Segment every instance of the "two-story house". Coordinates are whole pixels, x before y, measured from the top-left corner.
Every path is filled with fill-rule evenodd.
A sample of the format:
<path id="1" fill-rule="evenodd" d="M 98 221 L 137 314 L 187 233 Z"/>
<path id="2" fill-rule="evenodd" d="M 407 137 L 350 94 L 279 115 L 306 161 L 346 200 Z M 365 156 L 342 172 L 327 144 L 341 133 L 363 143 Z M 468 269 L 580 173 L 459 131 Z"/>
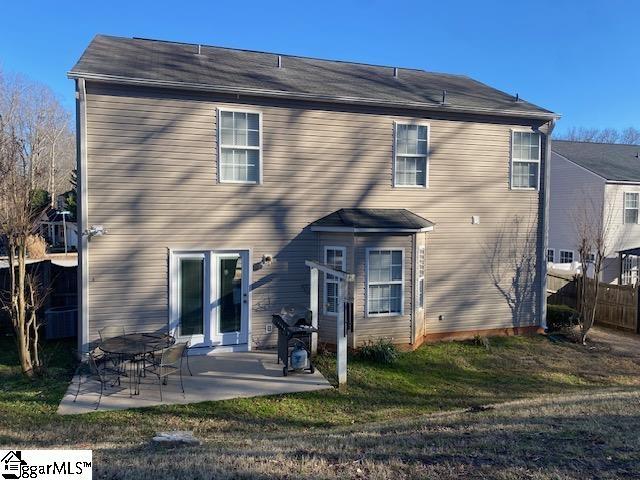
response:
<path id="1" fill-rule="evenodd" d="M 549 135 L 557 115 L 467 77 L 416 70 L 160 41 L 97 36 L 68 75 L 76 82 L 80 193 L 80 342 L 87 345 L 105 325 L 124 325 L 127 330 L 164 329 L 201 347 L 248 349 L 274 345 L 270 315 L 287 304 L 309 305 L 310 288 L 308 259 L 354 274 L 347 298 L 354 311 L 350 346 L 381 337 L 414 348 L 426 339 L 531 331 L 543 324 L 545 299 L 545 199 Z M 337 278 L 328 275 L 320 280 L 319 340 L 334 343 L 337 309 Z M 526 265 L 514 265 L 524 257 Z"/>
<path id="2" fill-rule="evenodd" d="M 640 252 L 640 145 L 611 144 L 554 140 L 550 166 L 551 173 L 549 231 L 547 259 L 555 267 L 576 271 L 579 266 L 578 243 L 585 210 L 593 214 L 593 232 L 602 232 L 607 257 L 600 280 L 608 283 L 627 284 L 638 283 L 638 259 Z"/>

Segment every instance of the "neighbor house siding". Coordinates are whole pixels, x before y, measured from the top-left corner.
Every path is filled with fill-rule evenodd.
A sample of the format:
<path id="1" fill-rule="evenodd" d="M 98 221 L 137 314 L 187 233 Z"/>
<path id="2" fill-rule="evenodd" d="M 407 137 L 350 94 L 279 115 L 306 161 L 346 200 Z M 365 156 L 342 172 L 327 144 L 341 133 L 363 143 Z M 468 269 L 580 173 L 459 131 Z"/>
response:
<path id="1" fill-rule="evenodd" d="M 511 191 L 509 185 L 511 128 L 527 127 L 527 122 L 506 123 L 502 119 L 427 115 L 423 113 L 299 103 L 215 95 L 88 83 L 87 113 L 88 169 L 88 224 L 104 224 L 109 233 L 89 242 L 89 320 L 92 339 L 101 325 L 122 324 L 129 328 L 166 327 L 168 315 L 168 248 L 251 248 L 255 263 L 265 254 L 275 255 L 272 265 L 254 266 L 251 281 L 253 296 L 251 341 L 257 346 L 275 343 L 275 335 L 264 332 L 272 311 L 284 303 L 306 303 L 309 292 L 309 273 L 303 260 L 318 257 L 318 239 L 307 227 L 308 223 L 343 207 L 405 208 L 436 223 L 435 231 L 428 234 L 425 333 L 510 327 L 514 322 L 507 300 L 489 274 L 487 254 L 499 237 L 522 245 L 530 232 L 536 240 L 534 255 L 541 255 L 542 236 L 538 221 L 540 199 L 538 191 Z M 263 185 L 218 184 L 217 179 L 216 109 L 226 107 L 241 108 L 244 101 L 248 109 L 262 111 L 263 130 Z M 427 119 L 430 129 L 429 188 L 392 188 L 393 121 Z M 536 287 L 521 303 L 520 325 L 537 324 Z M 529 233 L 516 232 L 509 220 L 518 216 L 528 225 Z M 383 317 L 371 323 L 385 332 Z M 408 328 L 396 335 L 404 341 L 410 337 Z M 480 215 L 480 225 L 471 225 L 471 215 Z M 508 287 L 511 279 L 501 278 Z"/>
<path id="2" fill-rule="evenodd" d="M 620 266 L 617 252 L 621 250 L 640 247 L 640 224 L 624 224 L 624 196 L 625 192 L 632 193 L 640 193 L 640 185 L 636 184 L 625 184 L 607 183 L 604 192 L 604 200 L 605 204 L 604 213 L 605 217 L 603 222 L 606 227 L 608 241 L 607 242 L 608 257 L 605 263 L 602 275 L 602 280 L 608 283 L 619 283 Z"/>
<path id="3" fill-rule="evenodd" d="M 605 180 L 601 177 L 570 161 L 554 152 L 551 157 L 550 166 L 550 195 L 548 248 L 555 249 L 556 262 L 559 262 L 559 250 L 570 250 L 574 252 L 574 257 L 577 262 L 577 248 L 578 242 L 576 224 L 576 219 L 581 217 L 577 209 L 589 208 L 600 212 L 605 190 Z"/>

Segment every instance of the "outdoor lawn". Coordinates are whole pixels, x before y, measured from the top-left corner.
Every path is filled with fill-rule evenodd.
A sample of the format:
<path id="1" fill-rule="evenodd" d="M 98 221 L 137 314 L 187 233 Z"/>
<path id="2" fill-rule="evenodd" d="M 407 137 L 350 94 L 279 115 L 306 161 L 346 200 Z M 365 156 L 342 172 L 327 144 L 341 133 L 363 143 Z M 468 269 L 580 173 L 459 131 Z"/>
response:
<path id="1" fill-rule="evenodd" d="M 93 448 L 95 478 L 278 478 L 282 477 L 341 478 L 475 477 L 480 478 L 607 478 L 634 477 L 640 469 L 640 373 L 638 357 L 615 352 L 601 343 L 587 348 L 538 336 L 491 339 L 488 349 L 480 342 L 461 342 L 426 345 L 414 352 L 402 354 L 395 366 L 382 366 L 350 358 L 348 387 L 300 394 L 60 417 L 54 413 L 73 373 L 68 343 L 47 346 L 48 376 L 32 383 L 21 378 L 10 339 L 0 342 L 0 445 L 18 447 Z M 148 443 L 154 433 L 168 430 L 191 430 L 204 444 L 199 447 L 160 451 Z M 320 370 L 333 382 L 333 361 L 328 355 L 318 360 Z"/>

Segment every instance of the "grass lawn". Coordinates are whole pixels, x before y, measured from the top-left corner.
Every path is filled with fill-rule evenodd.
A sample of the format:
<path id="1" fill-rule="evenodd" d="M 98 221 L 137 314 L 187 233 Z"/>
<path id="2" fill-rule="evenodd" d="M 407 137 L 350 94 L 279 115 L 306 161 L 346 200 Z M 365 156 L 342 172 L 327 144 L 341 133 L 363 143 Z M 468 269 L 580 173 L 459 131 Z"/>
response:
<path id="1" fill-rule="evenodd" d="M 349 384 L 346 388 L 298 394 L 61 417 L 54 414 L 73 371 L 68 344 L 48 344 L 49 375 L 29 383 L 20 376 L 11 341 L 0 342 L 0 445 L 27 448 L 94 448 L 95 478 L 237 478 L 298 476 L 320 478 L 364 477 L 369 478 L 437 477 L 520 478 L 587 478 L 594 476 L 617 478 L 640 471 L 640 399 L 638 357 L 616 355 L 603 346 L 590 349 L 567 343 L 554 343 L 543 337 L 492 339 L 490 349 L 467 341 L 424 346 L 414 352 L 402 354 L 395 366 L 380 366 L 350 358 Z M 180 451 L 178 463 L 174 452 L 153 449 L 148 441 L 155 432 L 172 429 L 192 430 L 203 442 L 203 446 Z M 331 356 L 318 359 L 319 368 L 333 382 L 334 365 Z M 488 411 L 464 411 L 469 407 L 507 402 Z"/>

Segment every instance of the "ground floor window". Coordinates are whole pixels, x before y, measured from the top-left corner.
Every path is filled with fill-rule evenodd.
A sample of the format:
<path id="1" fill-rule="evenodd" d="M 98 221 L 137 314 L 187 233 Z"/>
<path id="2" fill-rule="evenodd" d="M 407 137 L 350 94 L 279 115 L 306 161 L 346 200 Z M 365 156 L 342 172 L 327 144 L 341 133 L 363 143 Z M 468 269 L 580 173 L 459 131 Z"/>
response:
<path id="1" fill-rule="evenodd" d="M 560 263 L 572 263 L 574 259 L 573 251 L 564 250 L 560 250 Z"/>
<path id="2" fill-rule="evenodd" d="M 420 246 L 418 250 L 417 283 L 418 293 L 417 298 L 418 302 L 418 308 L 424 308 L 425 298 L 424 294 L 425 272 L 425 246 Z"/>
<path id="3" fill-rule="evenodd" d="M 367 315 L 389 315 L 402 314 L 403 268 L 403 250 L 385 250 L 369 249 L 367 253 Z"/>
<path id="4" fill-rule="evenodd" d="M 639 275 L 638 277 L 638 256 L 632 255 L 624 255 L 622 262 L 622 272 L 621 285 L 636 285 L 638 282 Z"/>
<path id="5" fill-rule="evenodd" d="M 330 315 L 337 315 L 338 311 L 338 291 L 339 279 L 333 275 L 325 274 L 324 295 L 324 313 Z M 324 263 L 328 266 L 342 271 L 346 271 L 346 247 L 325 247 L 324 254 Z"/>

